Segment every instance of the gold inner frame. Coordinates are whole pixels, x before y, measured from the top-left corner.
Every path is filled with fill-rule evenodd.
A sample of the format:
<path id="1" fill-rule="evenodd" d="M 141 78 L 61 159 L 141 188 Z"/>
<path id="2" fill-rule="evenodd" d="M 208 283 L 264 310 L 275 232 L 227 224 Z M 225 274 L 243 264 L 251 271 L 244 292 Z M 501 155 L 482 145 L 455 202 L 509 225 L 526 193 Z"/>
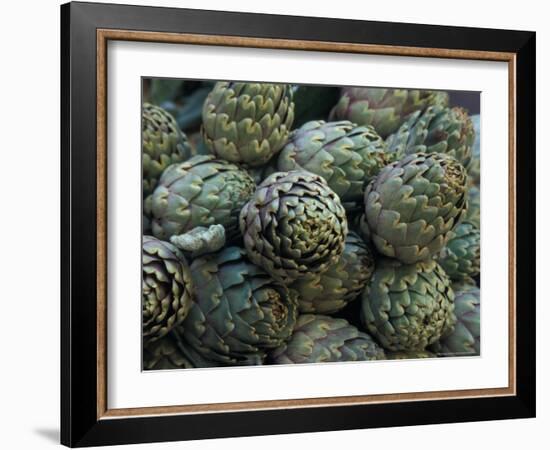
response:
<path id="1" fill-rule="evenodd" d="M 482 397 L 511 396 L 516 395 L 516 254 L 516 238 L 515 233 L 516 205 L 515 139 L 516 117 L 515 101 L 516 93 L 516 53 L 394 46 L 331 42 L 286 40 L 214 35 L 182 34 L 106 29 L 97 29 L 97 214 L 97 420 L 134 416 L 231 412 L 238 411 L 351 405 L 411 401 L 456 399 Z M 500 388 L 457 390 L 352 396 L 238 402 L 191 405 L 157 406 L 134 408 L 109 409 L 107 403 L 107 238 L 107 46 L 108 40 L 113 40 L 222 46 L 355 53 L 403 56 L 499 61 L 508 63 L 509 85 L 509 228 L 508 236 L 509 256 L 509 348 L 508 387 Z"/>

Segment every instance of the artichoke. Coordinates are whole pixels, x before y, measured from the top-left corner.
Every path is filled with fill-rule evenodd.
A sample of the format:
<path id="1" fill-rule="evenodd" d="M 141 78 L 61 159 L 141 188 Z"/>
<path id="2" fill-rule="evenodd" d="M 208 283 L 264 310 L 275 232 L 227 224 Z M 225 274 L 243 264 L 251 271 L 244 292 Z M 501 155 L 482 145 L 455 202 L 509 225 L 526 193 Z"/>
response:
<path id="1" fill-rule="evenodd" d="M 194 367 L 187 357 L 186 358 L 179 348 L 172 334 L 169 334 L 143 347 L 143 370 L 185 369 Z"/>
<path id="2" fill-rule="evenodd" d="M 478 157 L 472 156 L 472 158 L 469 166 L 468 167 L 469 183 L 471 187 L 479 187 L 480 183 L 480 160 Z"/>
<path id="3" fill-rule="evenodd" d="M 449 278 L 439 264 L 433 260 L 407 265 L 393 259 L 384 258 L 378 261 L 373 275 L 362 296 L 361 318 L 368 332 L 373 335 L 386 350 L 397 351 L 423 351 L 429 345 L 439 340 L 441 336 L 452 328 L 456 319 L 453 314 L 454 302 L 454 295 Z"/>
<path id="4" fill-rule="evenodd" d="M 402 159 L 385 167 L 367 188 L 365 192 L 365 213 L 363 230 L 381 254 L 398 259 L 408 264 L 427 259 L 438 253 L 448 241 L 455 226 L 465 215 L 467 207 L 467 174 L 463 166 L 450 155 L 434 153 L 430 154 L 411 154 Z"/>
<path id="5" fill-rule="evenodd" d="M 466 214 L 464 218 L 464 222 L 470 223 L 480 230 L 480 192 L 478 188 L 471 185 L 468 190 L 468 208 Z"/>
<path id="6" fill-rule="evenodd" d="M 473 283 L 472 278 L 480 274 L 480 233 L 478 229 L 471 224 L 466 222 L 458 225 L 455 229 L 451 238 L 447 244 L 442 250 L 438 256 L 438 262 L 453 281 L 469 281 Z"/>
<path id="7" fill-rule="evenodd" d="M 205 100 L 202 113 L 204 142 L 213 154 L 222 159 L 235 163 L 242 163 L 252 167 L 260 166 L 268 162 L 270 158 L 280 151 L 288 137 L 294 117 L 294 104 L 292 100 L 292 93 L 290 85 L 283 84 L 228 82 L 218 82 Z"/>
<path id="8" fill-rule="evenodd" d="M 479 188 L 480 184 L 480 115 L 475 115 L 471 117 L 475 136 L 474 142 L 472 148 L 472 159 L 468 168 L 467 167 L 470 180 L 471 185 Z"/>
<path id="9" fill-rule="evenodd" d="M 357 126 L 348 121 L 332 122 L 312 121 L 305 124 L 299 129 L 292 132 L 288 142 L 278 156 L 277 169 L 283 171 L 302 169 L 321 176 L 327 181 L 328 185 L 340 198 L 346 209 L 350 209 L 362 202 L 362 198 L 365 186 L 380 170 L 384 166 L 391 161 L 391 155 L 385 152 L 385 143 L 371 126 Z"/>
<path id="10" fill-rule="evenodd" d="M 448 333 L 438 342 L 432 345 L 431 349 L 441 356 L 462 356 L 466 355 L 475 356 L 480 354 L 480 290 L 475 286 L 461 283 L 453 285 L 455 296 L 455 313 L 457 322 L 453 329 Z"/>
<path id="11" fill-rule="evenodd" d="M 441 106 L 431 106 L 425 112 L 418 111 L 411 115 L 396 133 L 387 138 L 388 151 L 399 154 L 430 153 L 446 153 L 458 160 L 465 168 L 469 167 L 472 157 L 472 150 L 475 137 L 475 133 L 472 121 L 465 110 L 459 107 L 449 108 Z"/>
<path id="12" fill-rule="evenodd" d="M 420 351 L 404 351 L 386 352 L 386 358 L 389 360 L 417 359 L 433 358 L 437 356 L 437 355 L 431 352 L 424 350 Z"/>
<path id="13" fill-rule="evenodd" d="M 441 91 L 418 90 L 348 87 L 342 89 L 341 98 L 331 112 L 330 120 L 348 120 L 359 125 L 371 125 L 384 138 L 396 131 L 408 115 L 416 111 L 422 111 L 432 105 L 448 105 L 448 93 Z"/>
<path id="14" fill-rule="evenodd" d="M 315 275 L 313 279 L 300 279 L 293 283 L 290 287 L 298 292 L 298 302 L 299 310 L 304 313 L 311 313 L 330 314 L 341 310 L 351 301 L 355 300 L 362 291 L 374 271 L 374 254 L 357 234 L 349 232 L 346 238 L 344 252 L 337 262 L 324 273 Z"/>
<path id="15" fill-rule="evenodd" d="M 259 186 L 251 199 L 243 208 L 240 214 L 240 229 L 243 235 L 245 248 L 251 261 L 262 267 L 276 279 L 288 284 L 297 279 L 322 273 L 338 261 L 344 250 L 345 241 L 348 230 L 345 211 L 338 197 L 327 185 L 323 178 L 305 171 L 276 172 L 265 179 Z"/>
<path id="16" fill-rule="evenodd" d="M 310 363 L 356 361 L 363 361 L 384 359 L 384 351 L 373 340 L 369 335 L 360 331 L 343 319 L 337 319 L 321 315 L 305 314 L 298 318 L 293 334 L 289 341 L 273 351 L 270 355 L 271 361 L 276 364 L 287 364 Z"/>
<path id="17" fill-rule="evenodd" d="M 152 193 L 157 184 L 158 179 L 166 167 L 174 163 L 182 161 L 190 156 L 191 150 L 185 135 L 180 129 L 174 117 L 160 107 L 152 105 L 148 103 L 144 103 L 142 111 L 142 160 L 143 196 L 145 197 Z"/>
<path id="18" fill-rule="evenodd" d="M 167 240 L 172 236 L 182 234 L 198 226 L 209 226 L 215 224 L 223 225 L 227 235 L 231 237 L 238 233 L 238 214 L 244 204 L 248 201 L 255 189 L 255 183 L 247 172 L 228 162 L 214 159 L 213 155 L 197 155 L 184 162 L 169 166 L 164 172 L 152 196 L 147 199 L 145 209 L 152 217 L 152 232 L 157 238 Z"/>
<path id="19" fill-rule="evenodd" d="M 192 301 L 192 284 L 190 270 L 183 257 L 173 245 L 150 236 L 143 236 L 142 257 L 142 319 L 143 337 L 146 342 L 151 342 L 164 336 L 183 321 L 188 314 Z"/>
<path id="20" fill-rule="evenodd" d="M 197 366 L 247 365 L 262 364 L 266 349 L 272 349 L 279 346 L 290 337 L 296 321 L 297 309 L 295 294 L 284 285 L 276 281 L 263 270 L 249 261 L 244 250 L 237 247 L 227 247 L 218 253 L 203 256 L 193 261 L 191 268 L 192 277 L 196 287 L 195 294 L 195 301 L 180 331 L 183 340 L 188 348 L 187 353 Z"/>

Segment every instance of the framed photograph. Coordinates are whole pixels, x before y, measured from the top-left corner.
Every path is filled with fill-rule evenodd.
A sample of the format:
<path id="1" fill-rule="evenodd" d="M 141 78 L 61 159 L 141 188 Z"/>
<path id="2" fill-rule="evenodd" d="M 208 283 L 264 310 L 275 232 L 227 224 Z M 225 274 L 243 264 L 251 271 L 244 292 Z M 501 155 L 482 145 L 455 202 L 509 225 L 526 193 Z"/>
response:
<path id="1" fill-rule="evenodd" d="M 61 442 L 70 447 L 535 417 L 535 33 L 531 32 L 70 2 L 61 7 L 62 111 L 62 313 Z"/>

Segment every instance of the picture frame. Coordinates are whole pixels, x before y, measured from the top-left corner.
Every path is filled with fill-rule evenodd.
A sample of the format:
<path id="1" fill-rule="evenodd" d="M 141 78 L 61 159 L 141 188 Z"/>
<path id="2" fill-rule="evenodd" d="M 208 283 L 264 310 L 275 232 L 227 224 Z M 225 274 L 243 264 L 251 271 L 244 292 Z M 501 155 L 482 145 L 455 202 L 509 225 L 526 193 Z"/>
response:
<path id="1" fill-rule="evenodd" d="M 535 36 L 533 32 L 334 19 L 72 2 L 61 6 L 61 205 L 61 444 L 73 447 L 307 432 L 535 417 L 535 115 Z M 508 69 L 508 147 L 507 152 L 509 177 L 508 204 L 509 306 L 508 331 L 508 387 L 500 388 L 292 399 L 191 405 L 151 406 L 143 408 L 109 408 L 107 397 L 107 320 L 108 239 L 107 150 L 108 123 L 107 110 L 107 44 L 113 41 L 152 42 L 159 44 L 290 50 L 298 53 L 308 51 L 335 53 L 506 62 Z"/>

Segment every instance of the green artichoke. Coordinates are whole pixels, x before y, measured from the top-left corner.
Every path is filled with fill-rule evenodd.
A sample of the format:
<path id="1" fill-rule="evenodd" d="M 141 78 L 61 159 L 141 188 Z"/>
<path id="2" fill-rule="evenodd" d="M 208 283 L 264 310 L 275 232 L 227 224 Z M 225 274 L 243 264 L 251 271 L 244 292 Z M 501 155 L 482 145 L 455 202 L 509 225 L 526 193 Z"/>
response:
<path id="1" fill-rule="evenodd" d="M 478 188 L 480 185 L 480 158 L 473 155 L 470 163 L 467 169 L 469 177 L 469 182 L 470 186 Z"/>
<path id="2" fill-rule="evenodd" d="M 367 188 L 365 192 L 365 224 L 364 231 L 381 254 L 398 259 L 408 264 L 427 259 L 438 253 L 449 240 L 451 232 L 464 216 L 467 208 L 467 174 L 463 166 L 450 155 L 436 153 L 430 154 L 411 154 L 402 159 L 385 167 Z"/>
<path id="3" fill-rule="evenodd" d="M 328 185 L 340 198 L 347 210 L 361 203 L 365 186 L 380 170 L 384 166 L 391 161 L 391 155 L 385 152 L 385 143 L 371 126 L 357 126 L 348 121 L 333 122 L 311 121 L 291 133 L 289 140 L 278 156 L 277 167 L 278 171 L 286 171 L 302 169 L 321 176 L 327 181 Z"/>
<path id="4" fill-rule="evenodd" d="M 468 190 L 468 208 L 466 214 L 464 218 L 464 222 L 470 223 L 480 230 L 480 192 L 478 188 L 474 186 L 470 186 Z"/>
<path id="5" fill-rule="evenodd" d="M 360 331 L 345 320 L 321 315 L 305 314 L 299 316 L 292 336 L 289 341 L 273 351 L 270 355 L 271 361 L 276 364 L 288 364 L 334 362 L 379 360 L 385 358 L 383 349 L 378 346 L 369 335 Z"/>
<path id="6" fill-rule="evenodd" d="M 325 180 L 321 177 L 305 171 L 276 172 L 265 179 L 259 186 L 251 199 L 243 208 L 240 214 L 240 229 L 243 235 L 245 248 L 251 261 L 262 267 L 276 279 L 287 284 L 300 278 L 322 273 L 338 261 L 344 250 L 345 241 L 348 230 L 345 211 L 338 197 L 327 185 Z"/>
<path id="7" fill-rule="evenodd" d="M 191 150 L 185 135 L 180 129 L 174 117 L 160 107 L 152 105 L 148 103 L 144 103 L 142 111 L 142 173 L 143 183 L 142 188 L 144 197 L 152 193 L 157 184 L 159 178 L 165 168 L 174 163 L 182 161 L 190 156 Z"/>
<path id="8" fill-rule="evenodd" d="M 145 209 L 152 217 L 152 232 L 157 238 L 168 240 L 171 236 L 182 234 L 198 226 L 209 226 L 215 224 L 223 225 L 227 235 L 231 237 L 238 233 L 238 214 L 244 204 L 248 201 L 255 189 L 255 183 L 248 173 L 235 165 L 221 160 L 215 160 L 212 155 L 197 155 L 184 162 L 169 166 L 164 172 L 152 196 L 147 199 Z"/>
<path id="9" fill-rule="evenodd" d="M 293 283 L 290 287 L 298 292 L 298 304 L 300 312 L 307 313 L 330 314 L 341 310 L 351 301 L 355 300 L 362 291 L 373 273 L 375 261 L 373 253 L 360 237 L 355 232 L 349 232 L 346 238 L 344 252 L 337 262 L 329 267 L 327 271 L 310 279 L 300 279 Z"/>
<path id="10" fill-rule="evenodd" d="M 480 114 L 471 116 L 471 120 L 473 125 L 475 136 L 474 142 L 472 148 L 472 159 L 470 164 L 468 168 L 468 172 L 471 184 L 479 189 L 480 183 Z"/>
<path id="11" fill-rule="evenodd" d="M 437 355 L 431 352 L 424 350 L 420 351 L 404 351 L 386 352 L 386 358 L 389 360 L 417 359 L 433 358 L 437 356 Z"/>
<path id="12" fill-rule="evenodd" d="M 431 346 L 431 349 L 441 356 L 462 356 L 466 355 L 475 356 L 480 354 L 480 291 L 478 287 L 467 284 L 462 283 L 453 285 L 455 296 L 455 313 L 457 322 L 453 329 L 438 341 Z"/>
<path id="13" fill-rule="evenodd" d="M 292 93 L 290 85 L 283 84 L 228 82 L 218 82 L 205 100 L 202 113 L 203 123 L 203 134 L 205 143 L 212 153 L 222 159 L 235 163 L 243 163 L 252 167 L 260 166 L 268 162 L 270 158 L 280 151 L 287 139 L 294 119 L 294 104 L 292 100 Z"/>
<path id="14" fill-rule="evenodd" d="M 453 314 L 454 302 L 454 295 L 449 278 L 439 264 L 433 260 L 429 260 L 408 265 L 393 259 L 383 258 L 378 261 L 373 275 L 362 296 L 361 318 L 368 332 L 372 334 L 386 350 L 397 351 L 421 351 L 438 340 L 446 332 L 451 329 L 456 319 Z"/>
<path id="15" fill-rule="evenodd" d="M 396 133 L 387 138 L 388 151 L 399 154 L 432 153 L 446 153 L 458 160 L 465 168 L 469 167 L 472 157 L 472 150 L 475 137 L 475 133 L 472 121 L 465 110 L 459 107 L 449 108 L 441 106 L 431 106 L 425 112 L 418 111 L 411 115 Z"/>
<path id="16" fill-rule="evenodd" d="M 480 231 L 470 223 L 465 222 L 458 225 L 453 232 L 451 239 L 438 255 L 438 262 L 453 281 L 469 281 L 473 282 L 472 278 L 480 274 Z"/>
<path id="17" fill-rule="evenodd" d="M 187 357 L 186 358 L 179 348 L 172 334 L 169 334 L 149 344 L 144 345 L 143 350 L 143 370 L 149 370 L 183 369 L 194 367 Z"/>
<path id="18" fill-rule="evenodd" d="M 189 311 L 192 303 L 192 283 L 190 270 L 184 258 L 173 245 L 150 236 L 143 236 L 142 259 L 142 319 L 143 337 L 146 342 L 151 342 L 164 336 L 175 327 L 183 322 Z"/>
<path id="19" fill-rule="evenodd" d="M 354 217 L 351 226 L 352 229 L 357 232 L 360 237 L 369 245 L 374 246 L 371 237 L 371 233 L 369 228 L 367 224 L 365 213 L 363 213 Z"/>
<path id="20" fill-rule="evenodd" d="M 181 334 L 188 348 L 188 354 L 197 366 L 245 365 L 262 364 L 265 357 L 265 351 L 279 346 L 290 337 L 296 321 L 297 309 L 295 294 L 284 285 L 276 281 L 263 270 L 249 261 L 244 250 L 237 247 L 228 247 L 217 253 L 204 256 L 194 260 L 191 266 L 192 277 L 195 284 L 195 301 L 181 329 Z"/>
<path id="21" fill-rule="evenodd" d="M 448 105 L 448 93 L 441 91 L 371 88 L 346 87 L 342 89 L 341 98 L 331 112 L 330 120 L 348 120 L 359 125 L 371 125 L 384 138 L 397 131 L 408 115 L 416 111 L 422 111 L 432 105 Z"/>

